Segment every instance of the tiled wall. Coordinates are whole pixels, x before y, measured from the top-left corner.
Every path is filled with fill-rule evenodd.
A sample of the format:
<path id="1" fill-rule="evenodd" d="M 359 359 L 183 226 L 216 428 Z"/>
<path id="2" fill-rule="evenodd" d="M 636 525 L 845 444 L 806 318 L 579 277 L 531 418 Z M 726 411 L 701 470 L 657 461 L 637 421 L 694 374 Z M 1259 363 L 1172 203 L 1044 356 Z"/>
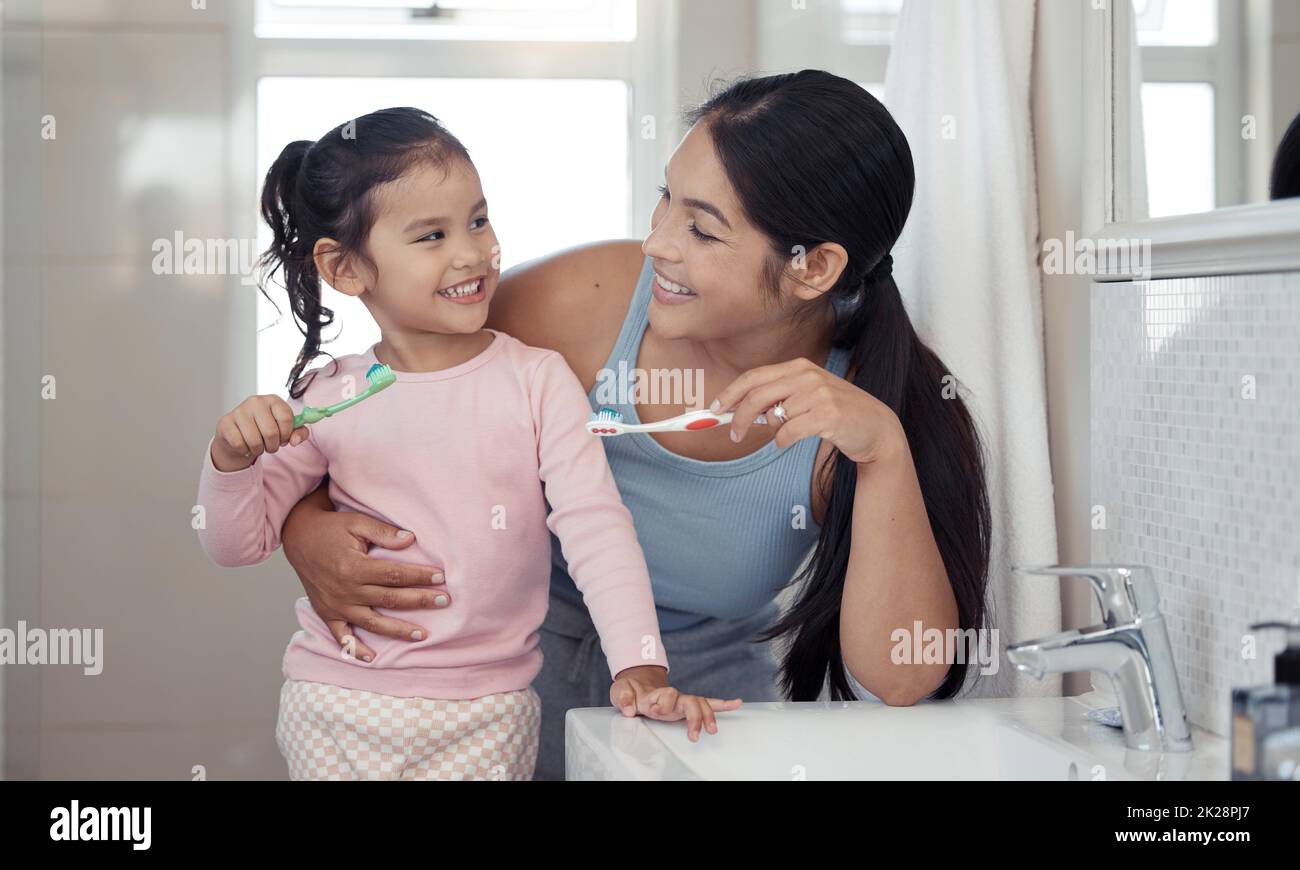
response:
<path id="1" fill-rule="evenodd" d="M 1094 510 L 1105 509 L 1105 528 L 1093 531 L 1093 561 L 1146 563 L 1154 569 L 1189 715 L 1194 723 L 1224 735 L 1228 730 L 1230 688 L 1271 680 L 1271 657 L 1281 642 L 1261 634 L 1257 660 L 1243 659 L 1241 642 L 1250 622 L 1279 617 L 1295 618 L 1300 600 L 1300 272 L 1093 285 L 1091 326 L 1092 386 L 1092 495 Z"/>

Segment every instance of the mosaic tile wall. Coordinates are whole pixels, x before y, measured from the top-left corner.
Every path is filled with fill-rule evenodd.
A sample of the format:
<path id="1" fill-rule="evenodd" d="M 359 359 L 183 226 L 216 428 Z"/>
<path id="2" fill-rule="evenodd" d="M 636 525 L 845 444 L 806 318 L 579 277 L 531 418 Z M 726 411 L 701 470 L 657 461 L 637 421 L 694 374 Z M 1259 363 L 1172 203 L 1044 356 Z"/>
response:
<path id="1" fill-rule="evenodd" d="M 1091 476 L 1094 520 L 1103 507 L 1105 528 L 1093 530 L 1093 561 L 1145 564 L 1154 568 L 1189 716 L 1194 723 L 1221 734 L 1228 734 L 1230 689 L 1272 680 L 1272 658 L 1281 639 L 1261 632 L 1255 661 L 1242 657 L 1242 640 L 1251 622 L 1274 618 L 1296 619 L 1300 602 L 1300 272 L 1093 285 L 1091 312 Z"/>

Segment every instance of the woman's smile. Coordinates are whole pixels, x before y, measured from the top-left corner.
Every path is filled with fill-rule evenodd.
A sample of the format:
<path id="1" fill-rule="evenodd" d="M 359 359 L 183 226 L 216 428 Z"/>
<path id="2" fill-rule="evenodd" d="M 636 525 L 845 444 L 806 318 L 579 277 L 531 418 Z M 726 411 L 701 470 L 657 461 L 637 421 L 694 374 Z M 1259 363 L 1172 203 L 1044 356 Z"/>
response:
<path id="1" fill-rule="evenodd" d="M 656 272 L 653 287 L 653 295 L 656 300 L 665 304 L 681 304 L 697 298 L 697 294 L 692 290 L 680 284 L 669 280 Z"/>

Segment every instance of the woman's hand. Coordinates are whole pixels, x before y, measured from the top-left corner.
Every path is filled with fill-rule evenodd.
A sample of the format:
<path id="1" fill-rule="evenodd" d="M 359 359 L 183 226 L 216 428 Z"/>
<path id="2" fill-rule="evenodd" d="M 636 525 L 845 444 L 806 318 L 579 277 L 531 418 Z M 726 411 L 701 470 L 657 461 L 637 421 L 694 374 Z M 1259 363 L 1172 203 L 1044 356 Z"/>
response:
<path id="1" fill-rule="evenodd" d="M 768 424 L 776 427 L 775 443 L 783 449 L 807 437 L 817 436 L 831 443 L 844 455 L 860 465 L 869 463 L 899 448 L 907 449 L 906 436 L 896 415 L 889 407 L 862 389 L 805 358 L 800 358 L 782 363 L 754 368 L 740 375 L 718 395 L 710 409 L 716 413 L 734 410 L 730 433 L 733 441 L 741 441 L 758 415 L 765 415 Z M 784 419 L 770 412 L 778 403 L 785 409 Z"/>
<path id="2" fill-rule="evenodd" d="M 297 573 L 312 606 L 344 650 L 362 661 L 372 661 L 376 653 L 354 636 L 353 626 L 394 639 L 419 640 L 424 636 L 422 626 L 376 613 L 375 609 L 427 609 L 449 606 L 451 601 L 441 569 L 372 557 L 367 553 L 371 544 L 389 549 L 405 549 L 415 541 L 413 533 L 356 512 L 325 510 L 316 494 L 305 497 L 287 516 L 281 535 L 284 554 Z"/>
<path id="3" fill-rule="evenodd" d="M 231 472 L 248 468 L 263 453 L 274 453 L 283 445 L 295 446 L 308 438 L 307 426 L 293 427 L 295 415 L 290 405 L 277 395 L 254 395 L 245 400 L 218 421 L 210 455 L 214 465 L 221 472 Z"/>
<path id="4" fill-rule="evenodd" d="M 665 668 L 657 666 L 642 666 L 620 671 L 611 687 L 610 696 L 613 705 L 629 717 L 640 715 L 663 721 L 687 720 L 687 735 L 690 742 L 698 741 L 702 725 L 711 734 L 717 734 L 716 712 L 734 710 L 741 706 L 742 700 L 738 698 L 727 700 L 684 694 L 668 685 Z"/>

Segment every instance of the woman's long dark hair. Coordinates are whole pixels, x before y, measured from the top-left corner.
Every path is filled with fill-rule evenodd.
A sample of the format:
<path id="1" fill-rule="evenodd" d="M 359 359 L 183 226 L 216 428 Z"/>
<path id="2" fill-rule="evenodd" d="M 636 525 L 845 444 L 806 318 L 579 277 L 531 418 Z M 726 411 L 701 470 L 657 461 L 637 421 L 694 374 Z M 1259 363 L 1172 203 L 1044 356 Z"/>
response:
<path id="1" fill-rule="evenodd" d="M 750 221 L 771 240 L 771 253 L 766 271 L 768 290 L 774 295 L 795 251 L 811 251 L 821 243 L 836 242 L 848 252 L 848 266 L 828 295 L 812 305 L 834 304 L 838 314 L 834 346 L 851 349 L 852 382 L 893 409 L 906 433 L 928 516 L 957 604 L 960 629 L 984 628 L 991 524 L 982 450 L 976 427 L 943 362 L 916 336 L 890 269 L 890 250 L 902 231 L 913 197 L 914 168 L 907 140 L 884 106 L 857 84 L 824 71 L 806 70 L 796 73 L 746 79 L 732 84 L 688 115 L 689 123 L 704 123 L 725 171 Z M 824 522 L 797 601 L 761 640 L 789 636 L 781 668 L 781 688 L 790 700 L 817 700 L 828 678 L 832 700 L 854 699 L 847 680 L 840 645 L 839 619 L 850 548 L 857 466 L 835 449 L 828 458 L 834 466 Z M 953 665 L 932 698 L 950 698 L 962 688 L 968 671 L 964 660 Z"/>
<path id="2" fill-rule="evenodd" d="M 301 398 L 311 380 L 298 381 L 303 371 L 321 352 L 321 329 L 333 323 L 333 311 L 321 303 L 321 282 L 312 253 L 320 238 L 334 239 L 341 257 L 355 256 L 369 262 L 364 244 L 374 219 L 371 191 L 379 185 L 396 180 L 420 160 L 443 167 L 456 157 L 469 158 L 465 147 L 433 116 L 416 108 L 398 107 L 380 110 L 339 125 L 315 142 L 304 140 L 288 143 L 267 173 L 261 197 L 261 214 L 273 232 L 273 242 L 260 259 L 263 294 L 267 282 L 281 270 L 293 317 L 306 340 L 287 381 L 292 398 Z"/>
<path id="3" fill-rule="evenodd" d="M 1300 114 L 1297 114 L 1280 140 L 1275 156 L 1270 179 L 1270 200 L 1276 200 L 1300 196 Z"/>

